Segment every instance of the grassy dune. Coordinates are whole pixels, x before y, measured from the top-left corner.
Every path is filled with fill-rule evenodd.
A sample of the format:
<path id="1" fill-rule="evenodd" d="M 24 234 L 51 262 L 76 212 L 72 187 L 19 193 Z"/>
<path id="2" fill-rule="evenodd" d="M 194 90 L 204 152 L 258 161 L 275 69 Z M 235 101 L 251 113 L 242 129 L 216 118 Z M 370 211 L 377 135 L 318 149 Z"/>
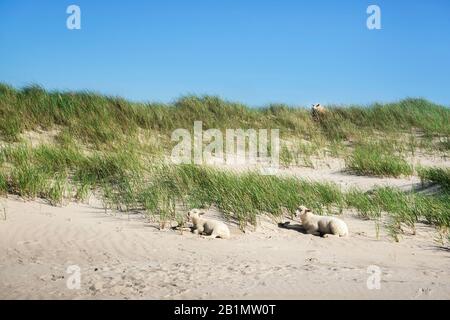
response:
<path id="1" fill-rule="evenodd" d="M 292 211 L 301 203 L 320 213 L 339 213 L 346 209 L 354 209 L 364 218 L 377 220 L 386 225 L 396 240 L 406 224 L 414 233 L 414 224 L 419 221 L 430 223 L 446 233 L 450 223 L 449 171 L 432 168 L 418 170 L 423 181 L 432 181 L 443 186 L 440 193 L 433 195 L 405 193 L 393 188 L 380 188 L 367 193 L 356 190 L 344 192 L 334 183 L 316 183 L 294 178 L 263 176 L 253 172 L 239 174 L 190 165 L 168 165 L 161 157 L 171 149 L 170 134 L 176 128 L 192 129 L 194 120 L 202 120 L 205 128 L 278 128 L 284 140 L 307 141 L 295 144 L 295 148 L 283 147 L 281 155 L 286 167 L 301 153 L 306 164 L 309 157 L 326 149 L 334 155 L 345 155 L 348 169 L 358 174 L 385 176 L 411 175 L 415 170 L 404 160 L 404 155 L 419 150 L 436 150 L 448 154 L 450 130 L 450 109 L 419 99 L 407 99 L 393 104 L 375 104 L 370 106 L 328 107 L 329 112 L 319 121 L 313 121 L 308 109 L 277 105 L 260 108 L 251 108 L 214 97 L 184 97 L 171 104 L 132 103 L 123 99 L 82 92 L 48 92 L 37 86 L 16 89 L 3 84 L 0 89 L 0 195 L 16 194 L 29 199 L 40 197 L 48 200 L 55 205 L 60 205 L 69 200 L 85 200 L 91 192 L 103 199 L 105 208 L 113 208 L 125 211 L 142 210 L 155 217 L 163 224 L 170 220 L 182 221 L 179 208 L 218 206 L 229 218 L 236 219 L 243 228 L 248 223 L 254 224 L 258 214 L 281 215 Z M 55 129 L 55 137 L 51 141 L 32 146 L 26 137 L 26 133 L 39 130 L 47 132 Z M 399 140 L 406 133 L 407 139 Z"/>
<path id="2" fill-rule="evenodd" d="M 0 134 L 6 141 L 17 141 L 21 132 L 39 128 L 48 130 L 58 125 L 64 128 L 63 134 L 68 134 L 84 142 L 99 144 L 109 144 L 126 136 L 134 136 L 140 129 L 151 130 L 166 134 L 170 133 L 177 128 L 192 128 L 194 120 L 202 120 L 205 128 L 279 128 L 281 133 L 286 136 L 296 136 L 310 139 L 316 135 L 329 140 L 339 140 L 352 139 L 372 134 L 377 131 L 389 133 L 408 132 L 415 128 L 428 136 L 439 135 L 450 136 L 450 110 L 422 99 L 408 99 L 389 104 L 376 104 L 366 107 L 359 106 L 341 107 L 328 106 L 331 111 L 319 122 L 313 121 L 308 109 L 291 107 L 284 105 L 272 105 L 261 108 L 250 108 L 242 104 L 229 102 L 216 97 L 206 96 L 201 97 L 191 96 L 184 97 L 171 104 L 145 103 L 132 103 L 120 98 L 105 96 L 87 92 L 48 92 L 37 86 L 26 87 L 19 90 L 4 84 L 0 84 Z"/>
<path id="3" fill-rule="evenodd" d="M 316 183 L 294 178 L 281 178 L 273 176 L 263 176 L 253 172 L 238 174 L 215 169 L 191 165 L 143 164 L 131 151 L 109 155 L 101 153 L 84 156 L 77 151 L 58 147 L 42 146 L 35 148 L 19 146 L 14 148 L 6 148 L 2 150 L 1 156 L 4 162 L 2 177 L 0 185 L 4 193 L 14 193 L 26 198 L 42 197 L 57 205 L 62 204 L 64 199 L 84 200 L 91 192 L 98 192 L 104 200 L 105 208 L 119 209 L 125 211 L 144 210 L 151 216 L 155 216 L 163 224 L 170 220 L 182 221 L 180 205 L 184 208 L 216 206 L 232 219 L 236 219 L 243 228 L 249 223 L 254 224 L 258 214 L 268 214 L 280 217 L 283 213 L 293 213 L 300 202 L 312 208 L 317 212 L 331 212 L 338 214 L 344 209 L 356 209 L 362 218 L 380 220 L 382 213 L 387 213 L 389 218 L 386 224 L 396 238 L 404 223 L 413 230 L 415 222 L 424 221 L 434 225 L 445 231 L 450 227 L 450 193 L 446 192 L 430 196 L 412 193 L 405 193 L 393 188 L 381 188 L 365 193 L 358 190 L 344 192 L 334 183 Z"/>

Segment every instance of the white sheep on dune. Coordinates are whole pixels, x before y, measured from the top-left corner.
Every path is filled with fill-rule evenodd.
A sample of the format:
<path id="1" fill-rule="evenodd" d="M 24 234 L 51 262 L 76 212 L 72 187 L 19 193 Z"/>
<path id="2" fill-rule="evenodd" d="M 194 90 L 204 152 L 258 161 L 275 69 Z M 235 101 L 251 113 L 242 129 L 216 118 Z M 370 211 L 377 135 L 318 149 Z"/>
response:
<path id="1" fill-rule="evenodd" d="M 209 238 L 215 238 L 219 237 L 223 239 L 230 239 L 230 232 L 228 226 L 224 223 L 220 221 L 213 220 L 201 218 L 201 215 L 205 214 L 205 212 L 201 210 L 197 209 L 193 209 L 188 212 L 188 218 L 193 224 L 193 233 L 203 235 Z"/>
<path id="2" fill-rule="evenodd" d="M 327 109 L 320 104 L 314 104 L 311 110 L 311 112 L 312 116 L 315 121 L 319 121 L 321 119 L 326 115 L 327 111 Z"/>
<path id="3" fill-rule="evenodd" d="M 311 212 L 311 210 L 301 205 L 296 212 L 296 216 L 301 218 L 302 225 L 305 229 L 307 233 L 319 236 L 323 235 L 325 238 L 329 235 L 333 235 L 341 237 L 348 236 L 349 232 L 346 223 L 342 220 L 335 217 L 323 216 L 316 215 Z"/>

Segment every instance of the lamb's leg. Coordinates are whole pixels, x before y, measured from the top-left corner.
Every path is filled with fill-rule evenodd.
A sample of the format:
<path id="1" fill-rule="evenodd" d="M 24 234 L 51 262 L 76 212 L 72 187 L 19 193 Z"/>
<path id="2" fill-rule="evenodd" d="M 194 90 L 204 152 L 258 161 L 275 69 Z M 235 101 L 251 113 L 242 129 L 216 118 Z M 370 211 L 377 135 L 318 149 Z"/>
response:
<path id="1" fill-rule="evenodd" d="M 334 237 L 339 237 L 339 235 L 337 234 L 331 234 L 325 233 L 327 234 L 323 234 L 323 238 Z"/>
<path id="2" fill-rule="evenodd" d="M 308 229 L 310 230 L 306 230 L 307 234 L 311 234 L 315 236 L 319 236 L 321 235 L 320 232 L 312 229 Z"/>
<path id="3" fill-rule="evenodd" d="M 203 235 L 200 237 L 207 239 L 214 239 L 218 236 L 213 234 L 212 234 L 210 235 Z"/>
<path id="4" fill-rule="evenodd" d="M 182 231 L 192 231 L 192 228 L 186 227 L 176 227 L 175 230 Z"/>
<path id="5" fill-rule="evenodd" d="M 201 237 L 209 239 L 214 239 L 220 236 L 215 230 L 213 230 L 210 235 L 204 235 Z"/>
<path id="6" fill-rule="evenodd" d="M 201 235 L 203 233 L 204 229 L 202 226 L 197 226 L 195 230 L 192 232 L 195 234 L 199 234 Z"/>

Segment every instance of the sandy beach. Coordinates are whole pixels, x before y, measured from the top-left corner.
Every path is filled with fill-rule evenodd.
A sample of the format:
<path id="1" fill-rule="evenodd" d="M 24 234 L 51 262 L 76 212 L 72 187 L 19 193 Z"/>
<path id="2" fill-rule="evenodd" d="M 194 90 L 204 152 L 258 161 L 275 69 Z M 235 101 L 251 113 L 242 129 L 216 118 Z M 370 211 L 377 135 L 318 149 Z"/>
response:
<path id="1" fill-rule="evenodd" d="M 393 242 L 382 228 L 378 240 L 374 221 L 364 221 L 347 211 L 342 217 L 350 227 L 350 238 L 323 238 L 305 234 L 297 221 L 292 221 L 287 228 L 280 228 L 276 222 L 266 217 L 261 218 L 256 229 L 243 232 L 228 222 L 233 235 L 230 240 L 200 238 L 193 234 L 169 229 L 162 231 L 141 214 L 125 215 L 105 210 L 93 201 L 89 204 L 71 203 L 63 207 L 50 206 L 41 201 L 27 202 L 11 196 L 1 201 L 6 210 L 6 219 L 0 219 L 0 299 L 348 299 L 450 299 L 450 252 L 435 241 L 437 234 L 434 228 L 419 223 L 416 236 L 405 234 L 399 243 Z M 80 289 L 69 289 L 67 268 L 73 265 L 80 267 Z M 379 289 L 368 289 L 369 266 L 377 266 L 381 272 Z M 206 215 L 220 219 L 216 212 L 212 210 Z"/>

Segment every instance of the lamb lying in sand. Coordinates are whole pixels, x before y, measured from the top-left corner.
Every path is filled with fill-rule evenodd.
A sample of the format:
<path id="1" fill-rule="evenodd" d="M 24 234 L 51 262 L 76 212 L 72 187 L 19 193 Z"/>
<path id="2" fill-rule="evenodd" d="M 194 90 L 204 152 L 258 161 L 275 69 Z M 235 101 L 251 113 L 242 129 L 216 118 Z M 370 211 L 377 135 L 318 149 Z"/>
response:
<path id="1" fill-rule="evenodd" d="M 299 216 L 302 222 L 302 224 L 308 234 L 311 234 L 319 236 L 322 235 L 326 237 L 329 235 L 333 235 L 343 237 L 349 234 L 347 226 L 345 222 L 340 219 L 334 217 L 322 216 L 314 215 L 311 210 L 301 205 L 296 212 L 296 216 Z"/>
<path id="2" fill-rule="evenodd" d="M 215 238 L 219 237 L 223 239 L 230 239 L 230 232 L 228 227 L 222 222 L 208 219 L 204 219 L 199 217 L 205 213 L 204 211 L 197 209 L 193 209 L 188 212 L 188 216 L 189 220 L 193 222 L 193 233 L 202 235 L 206 235 L 209 238 Z"/>

